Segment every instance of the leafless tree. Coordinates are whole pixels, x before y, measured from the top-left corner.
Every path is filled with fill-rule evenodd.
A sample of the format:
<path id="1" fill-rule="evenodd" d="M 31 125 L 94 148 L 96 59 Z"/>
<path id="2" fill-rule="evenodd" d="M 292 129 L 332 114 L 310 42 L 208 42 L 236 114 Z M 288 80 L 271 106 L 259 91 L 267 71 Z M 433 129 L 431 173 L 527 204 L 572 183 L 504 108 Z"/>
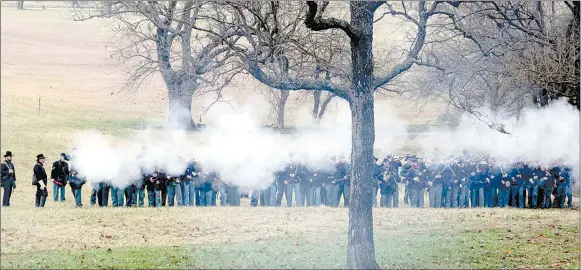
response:
<path id="1" fill-rule="evenodd" d="M 317 90 L 313 91 L 312 90 L 313 100 L 313 106 L 312 115 L 313 119 L 317 122 L 321 121 L 327 109 L 327 108 L 330 103 L 336 96 L 335 94 L 329 92 L 325 92 Z M 322 99 L 323 97 L 322 102 L 321 101 L 321 97 Z"/>
<path id="2" fill-rule="evenodd" d="M 446 8 L 440 9 L 431 23 L 425 45 L 422 65 L 433 69 L 435 75 L 415 74 L 421 82 L 431 87 L 424 87 L 412 94 L 431 100 L 435 98 L 442 100 L 448 105 L 447 111 L 468 113 L 472 117 L 503 133 L 511 133 L 498 121 L 507 117 L 519 117 L 521 111 L 524 107 L 533 105 L 542 106 L 549 104 L 550 99 L 566 96 L 572 105 L 578 106 L 578 72 L 579 42 L 578 33 L 572 30 L 572 25 L 578 25 L 578 17 L 575 13 L 578 3 L 556 2 L 551 3 L 529 2 L 451 2 Z M 550 4 L 550 11 L 546 10 Z"/>
<path id="3" fill-rule="evenodd" d="M 275 123 L 271 126 L 276 126 L 276 128 L 281 130 L 285 128 L 285 113 L 287 109 L 287 102 L 291 91 L 281 91 L 271 88 L 267 88 L 260 92 L 265 96 L 271 110 L 273 116 L 272 118 Z"/>
<path id="4" fill-rule="evenodd" d="M 383 87 L 422 60 L 420 54 L 426 38 L 426 29 L 429 18 L 435 15 L 440 5 L 450 5 L 443 2 L 422 2 L 403 4 L 414 8 L 399 10 L 385 11 L 386 14 L 402 18 L 414 26 L 413 40 L 400 58 L 394 57 L 392 62 L 379 65 L 375 61 L 373 50 L 373 32 L 375 13 L 385 2 L 364 2 L 334 3 L 334 6 L 347 7 L 349 20 L 324 16 L 330 2 L 317 3 L 308 1 L 306 5 L 298 2 L 230 3 L 234 21 L 221 23 L 239 25 L 241 34 L 247 46 L 231 44 L 239 54 L 247 72 L 259 81 L 275 89 L 293 91 L 299 90 L 326 91 L 346 100 L 350 105 L 352 117 L 351 192 L 350 197 L 347 260 L 348 268 L 378 269 L 375 257 L 375 247 L 373 237 L 372 199 L 374 192 L 372 177 L 374 135 L 374 94 L 377 89 Z M 300 41 L 314 34 L 320 33 L 332 36 L 335 43 L 350 44 L 350 50 L 336 58 L 327 66 L 333 74 L 340 75 L 330 78 L 310 75 L 304 72 L 293 72 L 296 68 L 286 68 L 282 74 L 275 72 L 280 66 L 287 67 L 299 66 L 314 75 L 321 64 L 315 55 L 301 51 Z"/>
<path id="5" fill-rule="evenodd" d="M 218 91 L 217 98 L 221 97 L 220 92 L 240 70 L 237 62 L 233 61 L 234 52 L 224 41 L 235 43 L 237 38 L 234 26 L 214 23 L 211 19 L 225 17 L 213 2 L 179 1 L 164 2 L 150 1 L 104 1 L 99 3 L 97 11 L 76 9 L 75 20 L 85 20 L 95 18 L 106 18 L 113 19 L 113 28 L 117 36 L 112 56 L 129 66 L 128 78 L 125 90 L 133 93 L 141 88 L 142 83 L 154 73 L 161 73 L 168 91 L 169 123 L 184 128 L 192 128 L 196 126 L 192 120 L 191 111 L 192 98 L 195 93 L 202 91 Z M 199 31 L 197 27 L 210 27 L 220 34 L 220 38 L 205 31 Z"/>
<path id="6" fill-rule="evenodd" d="M 17 9 L 22 10 L 24 9 L 24 1 L 16 1 L 17 3 Z"/>
<path id="7" fill-rule="evenodd" d="M 497 58 L 508 63 L 505 71 L 511 79 L 520 81 L 534 90 L 532 97 L 535 103 L 546 106 L 546 100 L 563 97 L 567 98 L 570 104 L 579 108 L 579 64 L 580 56 L 579 51 L 580 3 L 576 1 L 545 2 L 504 1 L 500 2 L 490 1 L 488 2 L 456 2 L 455 5 L 459 7 L 452 12 L 441 12 L 441 14 L 452 18 L 454 30 L 469 38 L 480 50 L 483 57 Z"/>

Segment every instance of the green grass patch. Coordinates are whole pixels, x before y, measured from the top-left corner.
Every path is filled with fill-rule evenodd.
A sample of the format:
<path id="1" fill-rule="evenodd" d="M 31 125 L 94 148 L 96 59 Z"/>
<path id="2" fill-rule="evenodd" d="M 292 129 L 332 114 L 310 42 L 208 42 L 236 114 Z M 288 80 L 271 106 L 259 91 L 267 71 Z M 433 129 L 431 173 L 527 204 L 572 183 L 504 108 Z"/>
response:
<path id="1" fill-rule="evenodd" d="M 572 225 L 556 225 L 551 227 L 515 231 L 497 228 L 468 230 L 446 229 L 441 228 L 433 231 L 428 228 L 402 228 L 395 231 L 376 228 L 376 254 L 378 262 L 382 268 L 573 268 L 579 268 L 579 227 Z M 231 242 L 223 244 L 208 244 L 150 248 L 146 247 L 133 247 L 114 249 L 58 250 L 29 253 L 2 253 L 2 268 L 250 268 L 345 268 L 346 238 L 344 234 L 322 234 L 314 236 L 295 238 L 260 239 L 250 242 Z"/>

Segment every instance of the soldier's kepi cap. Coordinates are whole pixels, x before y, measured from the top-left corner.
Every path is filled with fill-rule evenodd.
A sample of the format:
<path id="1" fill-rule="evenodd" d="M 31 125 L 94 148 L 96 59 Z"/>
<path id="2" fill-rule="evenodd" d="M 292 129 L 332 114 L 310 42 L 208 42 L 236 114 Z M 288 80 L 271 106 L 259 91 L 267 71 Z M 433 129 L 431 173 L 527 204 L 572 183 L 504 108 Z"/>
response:
<path id="1" fill-rule="evenodd" d="M 36 156 L 37 160 L 40 159 L 45 159 L 44 155 L 43 154 L 39 154 Z"/>
<path id="2" fill-rule="evenodd" d="M 60 156 L 61 156 L 67 161 L 69 161 L 69 156 L 64 153 L 61 153 Z"/>

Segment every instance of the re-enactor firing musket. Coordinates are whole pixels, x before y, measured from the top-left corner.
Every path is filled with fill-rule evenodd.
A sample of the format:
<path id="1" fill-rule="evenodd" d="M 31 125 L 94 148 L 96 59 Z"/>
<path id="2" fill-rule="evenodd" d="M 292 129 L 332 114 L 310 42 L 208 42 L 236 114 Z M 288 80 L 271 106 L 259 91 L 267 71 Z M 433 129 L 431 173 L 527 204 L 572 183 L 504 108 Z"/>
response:
<path id="1" fill-rule="evenodd" d="M 395 186 L 400 193 L 401 191 L 401 190 L 398 185 L 396 179 L 395 181 L 396 177 L 392 174 L 394 174 L 391 164 L 388 165 L 388 166 L 384 168 L 384 170 L 382 178 L 383 178 L 382 181 L 386 183 L 387 186 L 391 185 L 392 187 Z"/>

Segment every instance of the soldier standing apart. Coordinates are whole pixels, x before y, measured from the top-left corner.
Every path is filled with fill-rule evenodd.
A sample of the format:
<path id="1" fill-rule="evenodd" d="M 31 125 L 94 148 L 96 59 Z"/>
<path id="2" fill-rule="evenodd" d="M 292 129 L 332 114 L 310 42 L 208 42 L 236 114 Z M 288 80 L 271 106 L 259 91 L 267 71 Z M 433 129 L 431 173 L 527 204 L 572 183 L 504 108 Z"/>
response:
<path id="1" fill-rule="evenodd" d="M 10 200 L 12 192 L 16 187 L 15 180 L 15 170 L 14 165 L 12 161 L 12 155 L 11 151 L 7 151 L 4 156 L 5 160 L 1 165 L 1 175 L 2 185 L 4 192 L 2 206 L 10 206 Z"/>
<path id="2" fill-rule="evenodd" d="M 34 177 L 33 181 L 33 185 L 37 187 L 36 192 L 35 207 L 44 207 L 48 195 L 47 186 L 47 181 L 48 177 L 44 168 L 45 158 L 42 154 L 37 155 L 36 163 L 33 169 Z"/>
<path id="3" fill-rule="evenodd" d="M 68 157 L 65 153 L 61 153 L 58 160 L 53 163 L 51 173 L 51 182 L 53 182 L 53 197 L 55 202 L 58 201 L 58 195 L 60 190 L 60 196 L 61 202 L 65 202 L 65 189 L 68 178 L 69 173 L 69 169 L 67 161 L 68 161 Z"/>

